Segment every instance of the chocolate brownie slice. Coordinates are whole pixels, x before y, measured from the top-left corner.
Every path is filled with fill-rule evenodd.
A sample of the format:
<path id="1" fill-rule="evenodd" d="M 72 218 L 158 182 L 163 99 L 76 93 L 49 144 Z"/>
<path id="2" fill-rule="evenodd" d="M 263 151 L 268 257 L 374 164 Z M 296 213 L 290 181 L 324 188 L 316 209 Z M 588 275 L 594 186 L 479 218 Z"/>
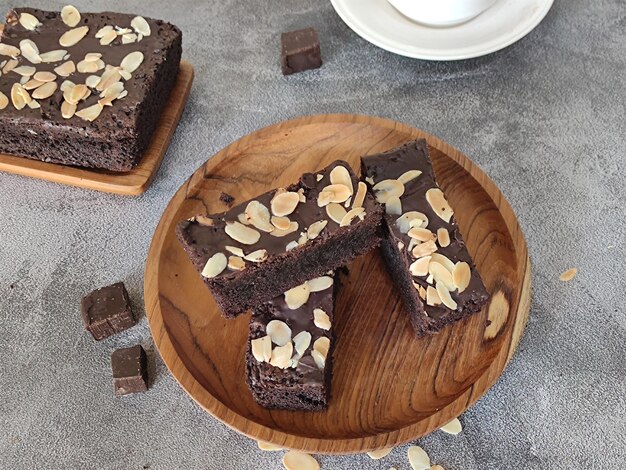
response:
<path id="1" fill-rule="evenodd" d="M 403 299 L 404 304 L 410 315 L 412 324 L 418 336 L 435 333 L 447 325 L 481 310 L 488 300 L 489 296 L 468 252 L 450 206 L 435 181 L 426 140 L 420 139 L 384 153 L 362 157 L 362 173 L 365 179 L 372 187 L 378 201 L 385 206 L 386 213 L 384 217 L 387 233 L 381 246 L 386 265 Z"/>
<path id="2" fill-rule="evenodd" d="M 334 321 L 334 304 L 337 285 L 330 274 L 309 281 L 255 308 L 251 319 L 246 357 L 247 383 L 255 401 L 266 408 L 275 408 L 312 411 L 326 409 L 330 395 L 333 351 L 335 346 L 335 339 L 332 326 Z"/>
<path id="3" fill-rule="evenodd" d="M 346 162 L 337 161 L 316 174 L 308 173 L 302 176 L 299 183 L 265 193 L 224 213 L 207 216 L 198 216 L 177 225 L 177 235 L 185 250 L 208 286 L 225 316 L 233 317 L 264 302 L 269 301 L 296 286 L 346 264 L 380 244 L 380 227 L 383 211 L 366 189 L 366 185 L 356 179 Z"/>
<path id="4" fill-rule="evenodd" d="M 164 21 L 115 13 L 80 13 L 69 5 L 59 13 L 27 8 L 17 8 L 9 12 L 0 42 L 0 152 L 56 163 L 106 169 L 118 172 L 130 170 L 137 164 L 147 147 L 176 80 L 180 61 L 182 34 L 178 28 Z"/>

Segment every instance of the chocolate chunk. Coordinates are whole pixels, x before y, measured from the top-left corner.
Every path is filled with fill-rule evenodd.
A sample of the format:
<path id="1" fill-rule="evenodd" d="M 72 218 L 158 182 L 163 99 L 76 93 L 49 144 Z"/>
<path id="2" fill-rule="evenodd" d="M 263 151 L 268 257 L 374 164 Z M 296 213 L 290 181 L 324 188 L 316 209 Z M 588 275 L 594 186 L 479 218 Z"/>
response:
<path id="1" fill-rule="evenodd" d="M 137 345 L 132 347 L 119 349 L 113 352 L 111 359 L 112 371 L 114 383 L 115 394 L 119 396 L 146 391 L 148 386 L 147 357 L 145 351 L 141 345 Z"/>
<path id="2" fill-rule="evenodd" d="M 81 304 L 81 314 L 85 327 L 92 335 L 97 340 L 101 340 L 115 334 L 123 331 L 135 325 L 137 321 L 132 312 L 129 299 L 128 294 L 123 283 L 120 282 L 109 286 L 104 287 L 94 291 L 83 298 Z"/>
<path id="3" fill-rule="evenodd" d="M 317 33 L 313 27 L 281 34 L 281 62 L 283 75 L 287 75 L 321 67 L 322 63 L 319 39 Z"/>
<path id="4" fill-rule="evenodd" d="M 229 206 L 231 206 L 234 201 L 234 197 L 227 193 L 223 192 L 221 192 L 219 199 L 224 203 Z"/>

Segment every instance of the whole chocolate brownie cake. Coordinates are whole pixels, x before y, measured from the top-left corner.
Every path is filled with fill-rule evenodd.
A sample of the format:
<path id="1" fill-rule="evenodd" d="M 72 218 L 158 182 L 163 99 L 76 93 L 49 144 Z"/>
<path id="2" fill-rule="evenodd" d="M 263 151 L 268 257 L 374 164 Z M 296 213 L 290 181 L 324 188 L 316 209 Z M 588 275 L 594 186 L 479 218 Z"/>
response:
<path id="1" fill-rule="evenodd" d="M 185 250 L 209 288 L 225 316 L 232 317 L 278 296 L 296 286 L 346 264 L 380 244 L 383 209 L 367 191 L 364 183 L 358 181 L 345 161 L 336 161 L 321 172 L 303 174 L 299 183 L 268 192 L 241 204 L 224 213 L 207 216 L 198 216 L 177 225 L 177 234 Z"/>
<path id="2" fill-rule="evenodd" d="M 334 304 L 338 283 L 330 274 L 308 281 L 305 286 L 298 286 L 291 291 L 259 306 L 254 309 L 250 324 L 246 358 L 247 383 L 256 402 L 267 408 L 314 411 L 326 408 L 330 395 L 332 368 L 332 356 L 335 345 L 333 330 L 334 316 Z M 294 291 L 309 291 L 308 295 L 295 299 Z"/>
<path id="3" fill-rule="evenodd" d="M 164 21 L 117 13 L 82 13 L 68 5 L 60 12 L 51 12 L 28 8 L 17 8 L 9 12 L 0 42 L 0 152 L 44 161 L 78 166 L 100 168 L 118 172 L 130 170 L 137 164 L 147 147 L 176 80 L 181 56 L 182 33 L 178 28 Z"/>
<path id="4" fill-rule="evenodd" d="M 401 295 L 417 336 L 439 332 L 445 326 L 481 310 L 488 300 L 489 296 L 466 247 L 453 213 L 453 209 L 436 183 L 426 141 L 421 139 L 384 153 L 362 157 L 362 175 L 371 186 L 378 202 L 384 205 L 386 214 L 384 218 L 387 231 L 381 246 L 385 263 Z"/>

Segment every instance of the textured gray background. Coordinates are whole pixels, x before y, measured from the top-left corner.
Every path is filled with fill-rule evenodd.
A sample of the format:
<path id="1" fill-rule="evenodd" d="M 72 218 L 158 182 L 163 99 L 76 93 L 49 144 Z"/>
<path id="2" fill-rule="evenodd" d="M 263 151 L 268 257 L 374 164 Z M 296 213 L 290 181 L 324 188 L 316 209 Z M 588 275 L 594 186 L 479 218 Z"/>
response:
<path id="1" fill-rule="evenodd" d="M 155 354 L 143 310 L 142 287 L 145 256 L 159 216 L 174 192 L 201 163 L 228 143 L 257 128 L 302 114 L 340 112 L 380 115 L 412 124 L 443 138 L 472 157 L 496 181 L 515 209 L 526 235 L 533 261 L 534 295 L 529 325 L 512 363 L 492 390 L 462 417 L 464 432 L 456 437 L 437 432 L 419 442 L 445 469 L 518 469 L 623 468 L 626 457 L 626 320 L 623 309 L 626 293 L 624 154 L 626 143 L 626 5 L 624 0 L 558 0 L 544 22 L 522 41 L 492 56 L 455 63 L 430 63 L 398 57 L 362 41 L 341 22 L 327 1 L 284 0 L 199 2 L 189 0 L 127 1 L 75 2 L 80 9 L 129 11 L 169 19 L 185 31 L 184 56 L 196 66 L 196 80 L 187 108 L 154 186 L 140 198 L 110 196 L 0 173 L 0 469 L 239 469 L 280 468 L 280 454 L 260 452 L 254 443 L 213 420 L 182 391 Z M 142 318 L 140 325 L 126 333 L 96 344 L 83 329 L 78 312 L 79 298 L 91 289 L 123 279 Z M 113 398 L 109 365 L 112 349 L 139 341 L 149 348 L 157 377 L 149 393 L 123 399 Z M 314 24 L 321 34 L 325 66 L 320 70 L 283 79 L 277 66 L 278 32 Z M 320 458 L 324 469 L 408 469 L 404 446 L 379 463 L 364 456 Z M 560 283 L 557 275 L 573 265 L 581 270 L 573 283 Z M 49 0 L 32 4 L 58 10 L 64 3 Z M 0 10 L 8 10 L 9 1 L 0 0 Z"/>

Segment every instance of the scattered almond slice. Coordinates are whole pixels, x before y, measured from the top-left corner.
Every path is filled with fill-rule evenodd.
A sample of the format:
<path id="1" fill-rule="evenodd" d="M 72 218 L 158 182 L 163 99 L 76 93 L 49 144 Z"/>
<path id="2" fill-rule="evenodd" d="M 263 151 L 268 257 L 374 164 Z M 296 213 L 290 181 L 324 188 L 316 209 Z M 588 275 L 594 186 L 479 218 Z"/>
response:
<path id="1" fill-rule="evenodd" d="M 14 107 L 18 110 L 22 109 L 32 100 L 30 96 L 26 90 L 19 84 L 15 83 L 12 87 L 11 92 L 11 100 Z"/>
<path id="2" fill-rule="evenodd" d="M 353 193 L 353 183 L 350 174 L 346 168 L 342 165 L 338 165 L 330 171 L 330 178 L 331 184 L 341 184 L 347 187 L 351 196 Z"/>
<path id="3" fill-rule="evenodd" d="M 73 61 L 70 60 L 60 65 L 54 69 L 55 73 L 62 77 L 67 77 L 74 73 L 76 71 L 76 67 Z"/>
<path id="4" fill-rule="evenodd" d="M 202 271 L 202 276 L 206 278 L 213 278 L 219 275 L 226 269 L 227 265 L 227 260 L 226 256 L 222 253 L 217 253 L 209 258 Z"/>
<path id="5" fill-rule="evenodd" d="M 293 339 L 296 351 L 301 357 L 310 345 L 312 337 L 310 333 L 306 331 L 302 331 L 296 335 Z"/>
<path id="6" fill-rule="evenodd" d="M 449 231 L 445 228 L 442 227 L 437 230 L 437 238 L 438 242 L 441 247 L 446 247 L 450 245 L 450 236 Z"/>
<path id="7" fill-rule="evenodd" d="M 335 203 L 331 203 L 326 206 L 326 212 L 329 218 L 338 224 L 340 224 L 343 219 L 347 213 L 347 212 L 342 205 Z"/>
<path id="8" fill-rule="evenodd" d="M 266 206 L 255 200 L 248 202 L 244 213 L 247 219 L 254 227 L 264 232 L 269 232 L 273 231 L 275 227 L 270 222 L 270 213 Z"/>
<path id="9" fill-rule="evenodd" d="M 462 427 L 461 422 L 457 419 L 459 418 L 454 418 L 454 419 L 439 429 L 444 432 L 452 435 L 456 435 L 460 433 L 462 431 Z"/>
<path id="10" fill-rule="evenodd" d="M 74 116 L 75 112 L 76 112 L 77 106 L 74 104 L 65 101 L 61 104 L 61 109 L 62 117 L 65 119 L 69 119 Z"/>
<path id="11" fill-rule="evenodd" d="M 381 459 L 386 456 L 394 449 L 393 447 L 389 447 L 389 448 L 378 449 L 373 451 L 367 452 L 367 455 L 372 459 L 377 460 Z"/>
<path id="12" fill-rule="evenodd" d="M 399 181 L 394 179 L 388 179 L 380 182 L 374 185 L 373 188 L 375 195 L 377 201 L 382 204 L 386 204 L 389 199 L 393 197 L 401 197 L 404 193 L 405 188 L 403 184 Z"/>
<path id="13" fill-rule="evenodd" d="M 20 41 L 20 49 L 22 56 L 32 63 L 35 64 L 41 64 L 42 60 L 39 54 L 39 50 L 36 44 L 32 40 L 28 39 L 23 39 L 25 40 Z"/>
<path id="14" fill-rule="evenodd" d="M 43 53 L 40 54 L 40 58 L 42 63 L 53 63 L 63 61 L 68 51 L 62 49 L 58 49 L 60 50 L 55 50 Z"/>
<path id="15" fill-rule="evenodd" d="M 132 74 L 139 66 L 143 63 L 144 57 L 143 53 L 139 51 L 135 51 L 127 55 L 122 61 L 120 65 L 121 68 Z"/>
<path id="16" fill-rule="evenodd" d="M 106 25 L 96 32 L 95 37 L 95 38 L 100 39 L 102 38 L 111 31 L 115 31 L 114 30 L 113 26 L 109 25 Z"/>
<path id="17" fill-rule="evenodd" d="M 271 219 L 271 224 L 276 228 L 280 230 L 287 230 L 289 229 L 291 225 L 291 221 L 288 217 L 284 217 L 272 216 Z"/>
<path id="18" fill-rule="evenodd" d="M 577 268 L 572 268 L 560 274 L 559 278 L 561 281 L 566 282 L 570 281 L 576 276 L 577 272 Z"/>
<path id="19" fill-rule="evenodd" d="M 349 226 L 355 218 L 359 217 L 359 215 L 364 213 L 365 211 L 366 210 L 362 207 L 358 207 L 360 208 L 356 208 L 349 210 L 341 221 L 339 225 L 342 227 Z"/>
<path id="20" fill-rule="evenodd" d="M 424 228 L 428 226 L 429 221 L 426 215 L 420 212 L 416 211 L 411 211 L 405 213 L 400 217 L 396 221 L 396 225 L 402 233 L 406 234 L 412 228 Z"/>
<path id="21" fill-rule="evenodd" d="M 453 210 L 446 199 L 444 193 L 438 188 L 430 188 L 426 193 L 426 199 L 435 213 L 443 220 L 449 224 L 451 218 L 453 214 Z"/>
<path id="22" fill-rule="evenodd" d="M 11 59 L 7 61 L 6 62 L 2 68 L 2 73 L 8 73 L 13 70 L 19 65 L 19 61 L 18 61 L 14 59 Z M 0 44 L 1 47 L 3 45 L 1 44 Z"/>
<path id="23" fill-rule="evenodd" d="M 6 44 L 0 43 L 0 55 L 4 56 L 8 56 L 14 58 L 18 57 L 20 54 L 20 49 L 14 46 Z"/>
<path id="24" fill-rule="evenodd" d="M 305 283 L 289 290 L 284 293 L 285 299 L 286 304 L 289 309 L 294 310 L 298 309 L 308 301 L 310 293 L 309 283 Z"/>
<path id="25" fill-rule="evenodd" d="M 322 336 L 315 341 L 313 346 L 313 350 L 318 352 L 320 353 L 322 357 L 326 358 L 328 354 L 330 347 L 330 339 L 324 336 Z"/>
<path id="26" fill-rule="evenodd" d="M 8 105 L 9 104 L 9 100 L 7 96 L 3 93 L 0 90 L 0 110 L 1 110 L 5 109 Z"/>
<path id="27" fill-rule="evenodd" d="M 76 68 L 79 73 L 87 74 L 90 73 L 94 73 L 100 70 L 99 63 L 96 61 L 87 61 L 83 60 L 76 64 Z"/>
<path id="28" fill-rule="evenodd" d="M 131 26 L 135 31 L 135 32 L 144 36 L 151 36 L 151 31 L 150 27 L 148 23 L 144 18 L 140 16 L 136 16 L 131 22 Z"/>
<path id="29" fill-rule="evenodd" d="M 106 71 L 102 75 L 98 83 L 95 88 L 99 91 L 103 91 L 116 83 L 119 83 L 122 77 L 118 69 L 113 68 Z"/>
<path id="30" fill-rule="evenodd" d="M 319 470 L 320 468 L 319 464 L 311 455 L 296 451 L 288 451 L 284 456 L 282 461 L 283 465 L 286 470 Z"/>
<path id="31" fill-rule="evenodd" d="M 38 109 L 40 108 L 40 104 L 35 100 L 33 99 L 26 105 L 31 109 Z"/>
<path id="32" fill-rule="evenodd" d="M 122 37 L 122 44 L 128 44 L 132 43 L 137 42 L 138 37 L 136 34 L 132 33 L 128 34 L 123 34 Z"/>
<path id="33" fill-rule="evenodd" d="M 322 276 L 308 281 L 307 284 L 309 287 L 310 292 L 319 292 L 327 289 L 333 286 L 333 278 L 330 276 Z"/>
<path id="34" fill-rule="evenodd" d="M 241 257 L 232 255 L 228 257 L 228 268 L 235 271 L 240 271 L 244 269 L 245 269 L 245 263 L 243 259 Z"/>
<path id="35" fill-rule="evenodd" d="M 443 282 L 436 282 L 435 286 L 438 294 L 443 304 L 447 307 L 452 310 L 457 310 L 457 304 L 452 298 L 449 291 Z"/>
<path id="36" fill-rule="evenodd" d="M 418 258 L 430 255 L 436 251 L 437 247 L 434 240 L 430 240 L 417 245 L 412 249 L 411 253 L 414 258 Z"/>
<path id="37" fill-rule="evenodd" d="M 405 184 L 420 176 L 423 173 L 419 170 L 409 170 L 401 175 L 397 180 L 403 184 Z"/>
<path id="38" fill-rule="evenodd" d="M 294 240 L 294 241 L 289 242 L 286 246 L 286 251 L 290 251 L 298 247 L 299 246 L 298 242 Z"/>
<path id="39" fill-rule="evenodd" d="M 363 207 L 364 201 L 366 194 L 367 190 L 367 186 L 364 182 L 360 181 L 358 184 L 357 188 L 357 192 L 354 198 L 353 204 L 352 206 L 353 210 L 354 208 Z"/>
<path id="40" fill-rule="evenodd" d="M 317 350 L 313 350 L 312 352 L 311 350 L 311 355 L 318 369 L 322 370 L 325 368 L 325 364 L 326 358 L 322 353 Z"/>
<path id="41" fill-rule="evenodd" d="M 228 245 L 224 246 L 225 250 L 234 255 L 242 258 L 245 256 L 244 252 L 241 248 Z"/>
<path id="42" fill-rule="evenodd" d="M 38 27 L 43 24 L 33 15 L 25 12 L 20 14 L 19 23 L 26 29 L 30 31 L 34 31 Z"/>
<path id="43" fill-rule="evenodd" d="M 71 90 L 75 85 L 72 81 L 68 80 L 66 80 L 61 84 L 60 89 L 61 91 L 65 93 L 67 91 Z"/>
<path id="44" fill-rule="evenodd" d="M 257 441 L 257 444 L 258 448 L 264 451 L 270 451 L 268 452 L 276 451 L 280 451 L 285 450 L 281 447 L 277 446 L 277 445 L 262 441 Z"/>
<path id="45" fill-rule="evenodd" d="M 78 84 L 72 88 L 69 92 L 69 96 L 65 97 L 66 100 L 73 104 L 77 104 L 87 96 L 90 92 L 87 86 L 83 84 Z"/>
<path id="46" fill-rule="evenodd" d="M 19 66 L 12 69 L 13 72 L 23 76 L 31 77 L 36 71 L 35 67 L 29 66 Z"/>
<path id="47" fill-rule="evenodd" d="M 271 360 L 272 348 L 272 342 L 270 337 L 267 335 L 260 338 L 254 339 L 251 342 L 251 351 L 255 359 L 259 362 L 268 362 Z"/>
<path id="48" fill-rule="evenodd" d="M 432 275 L 434 280 L 438 283 L 442 283 L 446 290 L 451 291 L 456 290 L 456 287 L 453 278 L 452 274 L 441 264 L 431 259 L 428 269 L 429 273 Z M 440 297 L 443 299 L 440 293 Z"/>
<path id="49" fill-rule="evenodd" d="M 108 30 L 100 39 L 100 45 L 105 46 L 110 45 L 118 36 L 115 30 Z"/>
<path id="50" fill-rule="evenodd" d="M 238 222 L 226 222 L 225 231 L 227 235 L 236 241 L 246 245 L 252 245 L 258 242 L 260 238 L 260 233 L 256 230 L 250 227 L 248 227 Z"/>
<path id="51" fill-rule="evenodd" d="M 33 91 L 32 98 L 37 99 L 46 99 L 52 96 L 57 89 L 57 86 L 56 82 L 47 82 L 42 85 Z"/>
<path id="52" fill-rule="evenodd" d="M 81 16 L 79 12 L 73 5 L 67 5 L 62 8 L 61 13 L 61 17 L 63 21 L 68 27 L 73 28 L 77 26 L 81 19 Z"/>
<path id="53" fill-rule="evenodd" d="M 96 89 L 102 78 L 96 75 L 90 75 L 85 79 L 85 83 L 88 87 Z"/>
<path id="54" fill-rule="evenodd" d="M 43 82 L 33 79 L 31 79 L 23 85 L 24 88 L 29 91 L 38 88 L 44 84 Z"/>
<path id="55" fill-rule="evenodd" d="M 55 74 L 50 72 L 44 71 L 40 71 L 42 72 L 36 72 L 33 77 L 33 79 L 46 83 L 47 82 L 54 82 L 57 78 Z"/>
<path id="56" fill-rule="evenodd" d="M 297 206 L 300 201 L 300 195 L 296 192 L 281 192 L 274 196 L 270 203 L 272 214 L 279 217 L 291 215 Z"/>
<path id="57" fill-rule="evenodd" d="M 409 447 L 407 453 L 408 459 L 411 466 L 413 470 L 429 470 L 431 465 L 430 459 L 427 453 L 421 447 L 413 445 Z"/>
<path id="58" fill-rule="evenodd" d="M 71 47 L 79 43 L 87 34 L 89 30 L 89 26 L 80 26 L 82 27 L 75 28 L 68 31 L 61 36 L 59 40 L 59 44 L 63 47 Z"/>
<path id="59" fill-rule="evenodd" d="M 454 284 L 461 294 L 468 286 L 470 282 L 471 278 L 471 270 L 469 264 L 465 262 L 458 262 L 455 266 L 452 272 L 452 276 Z"/>
<path id="60" fill-rule="evenodd" d="M 272 342 L 278 346 L 283 346 L 291 341 L 292 336 L 292 332 L 289 326 L 284 322 L 280 320 L 272 320 L 267 324 L 266 329 L 266 333 L 270 338 Z"/>
<path id="61" fill-rule="evenodd" d="M 275 237 L 283 237 L 292 233 L 298 230 L 299 226 L 297 222 L 293 221 L 289 223 L 289 228 L 285 230 L 279 229 L 275 229 L 269 234 Z"/>
<path id="62" fill-rule="evenodd" d="M 429 265 L 431 258 L 430 256 L 425 256 L 414 261 L 409 267 L 409 270 L 412 275 L 417 277 L 426 276 L 428 273 Z"/>
<path id="63" fill-rule="evenodd" d="M 323 207 L 331 203 L 344 203 L 351 195 L 351 189 L 343 184 L 330 184 L 322 189 L 322 190 L 318 195 L 318 199 L 317 201 L 318 207 Z"/>
<path id="64" fill-rule="evenodd" d="M 323 220 L 315 222 L 307 229 L 307 236 L 309 240 L 313 240 L 313 239 L 317 238 L 324 228 L 327 226 L 328 222 L 327 220 Z"/>
<path id="65" fill-rule="evenodd" d="M 268 251 L 264 249 L 260 249 L 250 253 L 244 257 L 245 260 L 257 263 L 263 262 L 263 261 L 267 260 L 268 256 Z"/>
<path id="66" fill-rule="evenodd" d="M 442 303 L 439 295 L 436 289 L 432 286 L 428 286 L 426 292 L 426 299 L 427 305 L 432 306 L 440 305 Z"/>
<path id="67" fill-rule="evenodd" d="M 291 340 L 282 346 L 278 346 L 273 349 L 269 363 L 273 366 L 283 369 L 289 367 L 293 352 L 293 345 Z"/>
<path id="68" fill-rule="evenodd" d="M 389 197 L 385 205 L 385 210 L 387 214 L 394 215 L 402 215 L 402 205 L 401 201 L 399 197 Z"/>
<path id="69" fill-rule="evenodd" d="M 330 318 L 326 312 L 320 308 L 316 308 L 313 312 L 314 318 L 314 324 L 319 328 L 325 330 L 329 330 L 332 326 Z"/>
<path id="70" fill-rule="evenodd" d="M 452 274 L 455 268 L 455 263 L 453 262 L 448 258 L 446 256 L 439 253 L 434 253 L 431 255 L 432 259 L 431 260 L 438 263 L 442 265 Z"/>
<path id="71" fill-rule="evenodd" d="M 419 241 L 424 242 L 435 239 L 436 235 L 429 230 L 425 228 L 419 227 L 412 227 L 408 232 L 409 237 L 413 238 Z"/>

